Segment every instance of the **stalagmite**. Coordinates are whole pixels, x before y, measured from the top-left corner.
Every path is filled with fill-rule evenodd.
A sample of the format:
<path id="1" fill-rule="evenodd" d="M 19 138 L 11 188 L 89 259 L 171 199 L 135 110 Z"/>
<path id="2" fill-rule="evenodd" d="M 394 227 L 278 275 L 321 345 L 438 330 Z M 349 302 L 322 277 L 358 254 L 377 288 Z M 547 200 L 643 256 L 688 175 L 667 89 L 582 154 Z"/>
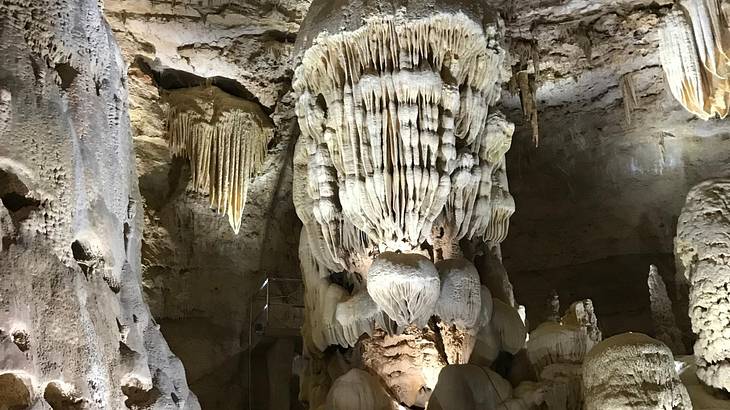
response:
<path id="1" fill-rule="evenodd" d="M 512 397 L 512 388 L 509 383 L 496 373 L 489 369 L 471 364 L 449 365 L 442 369 L 437 383 L 428 405 L 427 410 L 465 410 L 496 409 L 501 408 L 501 405 Z"/>
<path id="2" fill-rule="evenodd" d="M 548 320 L 531 332 L 527 347 L 528 356 L 540 383 L 544 390 L 543 396 L 549 409 L 580 410 L 582 401 L 581 386 L 581 367 L 588 352 L 601 341 L 601 333 L 597 325 L 597 320 L 593 312 L 591 300 L 583 300 L 572 304 L 563 317 L 557 322 Z"/>
<path id="3" fill-rule="evenodd" d="M 730 51 L 730 34 L 726 17 L 722 11 L 718 0 L 681 0 L 682 10 L 674 10 L 666 16 L 660 31 L 660 59 L 670 89 L 675 98 L 690 112 L 705 120 L 715 116 L 723 118 L 727 115 L 730 104 L 730 60 L 727 55 Z"/>
<path id="4" fill-rule="evenodd" d="M 440 293 L 440 282 L 437 269 L 431 261 L 419 254 L 399 254 L 386 252 L 379 255 L 373 262 L 368 272 L 367 285 L 369 294 L 379 307 L 393 320 L 400 326 L 411 324 L 424 325 L 433 313 Z"/>
<path id="5" fill-rule="evenodd" d="M 657 339 L 668 345 L 674 354 L 681 354 L 685 353 L 685 349 L 680 331 L 676 324 L 672 307 L 672 303 L 668 295 L 666 287 L 655 265 L 650 265 L 648 279 L 651 312 Z"/>
<path id="6" fill-rule="evenodd" d="M 358 369 L 353 369 L 335 380 L 327 396 L 326 403 L 323 410 L 391 410 L 395 409 L 395 404 L 387 395 L 376 379 L 365 371 Z"/>
<path id="7" fill-rule="evenodd" d="M 624 333 L 604 340 L 592 349 L 586 357 L 583 366 L 583 381 L 585 405 L 586 410 L 605 410 L 634 408 L 645 409 L 670 409 L 674 410 L 693 409 L 687 391 L 681 382 L 675 368 L 674 358 L 668 347 L 658 341 L 640 333 Z"/>
<path id="8" fill-rule="evenodd" d="M 527 331 L 525 326 L 517 310 L 498 300 L 494 300 L 494 307 L 492 319 L 490 323 L 491 328 L 498 336 L 500 343 L 500 350 L 513 354 L 515 354 L 525 346 Z"/>
<path id="9" fill-rule="evenodd" d="M 264 161 L 268 144 L 273 136 L 273 125 L 257 104 L 228 94 L 213 85 L 168 91 L 165 95 L 165 100 L 169 105 L 167 122 L 169 143 L 172 153 L 190 160 L 193 190 L 210 195 L 210 206 L 219 213 L 227 216 L 235 234 L 239 232 L 250 179 L 258 172 Z"/>
<path id="10" fill-rule="evenodd" d="M 730 179 L 718 179 L 704 182 L 691 189 L 678 221 L 675 248 L 678 270 L 682 274 L 689 285 L 689 312 L 693 332 L 698 336 L 693 348 L 697 363 L 697 375 L 702 382 L 709 386 L 730 392 L 730 332 L 728 325 L 730 318 L 730 302 L 728 296 L 730 285 L 730 262 L 727 256 L 730 252 L 730 240 L 728 236 L 730 229 Z"/>

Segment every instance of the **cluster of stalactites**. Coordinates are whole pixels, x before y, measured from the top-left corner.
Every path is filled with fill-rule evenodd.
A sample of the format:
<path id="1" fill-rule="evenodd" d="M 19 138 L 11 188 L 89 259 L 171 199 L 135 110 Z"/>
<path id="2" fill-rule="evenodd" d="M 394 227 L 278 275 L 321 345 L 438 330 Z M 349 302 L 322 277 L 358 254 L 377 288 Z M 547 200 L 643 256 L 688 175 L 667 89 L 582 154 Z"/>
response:
<path id="1" fill-rule="evenodd" d="M 168 119 L 168 132 L 169 144 L 173 154 L 190 159 L 193 188 L 201 193 L 210 195 L 210 206 L 219 213 L 228 216 L 229 222 L 235 233 L 239 232 L 250 178 L 258 172 L 265 158 L 267 146 L 273 135 L 273 128 L 265 115 L 256 104 L 227 94 L 212 85 L 172 91 L 166 94 L 166 100 L 169 104 Z"/>
<path id="2" fill-rule="evenodd" d="M 730 45 L 730 33 L 726 17 L 721 8 L 718 0 L 681 0 L 682 10 L 676 10 L 667 15 L 660 34 L 661 41 L 660 58 L 672 94 L 690 112 L 705 120 L 715 116 L 725 117 L 730 107 Z"/>
<path id="3" fill-rule="evenodd" d="M 370 242 L 385 245 L 392 250 L 410 250 L 430 238 L 433 222 L 442 214 L 455 223 L 459 238 L 479 236 L 502 240 L 514 205 L 508 191 L 504 166 L 504 154 L 509 148 L 514 127 L 501 115 L 488 109 L 499 98 L 503 50 L 498 46 L 495 31 L 488 28 L 487 32 L 463 14 L 440 14 L 415 21 L 397 21 L 393 17 L 372 19 L 356 31 L 320 36 L 315 44 L 305 52 L 295 74 L 294 87 L 299 96 L 296 108 L 301 130 L 300 142 L 306 151 L 308 188 L 306 203 L 296 203 L 297 208 L 311 207 L 309 214 L 319 226 L 332 258 L 336 261 L 344 248 L 338 239 L 347 236 L 341 232 L 346 221 L 365 234 Z"/>

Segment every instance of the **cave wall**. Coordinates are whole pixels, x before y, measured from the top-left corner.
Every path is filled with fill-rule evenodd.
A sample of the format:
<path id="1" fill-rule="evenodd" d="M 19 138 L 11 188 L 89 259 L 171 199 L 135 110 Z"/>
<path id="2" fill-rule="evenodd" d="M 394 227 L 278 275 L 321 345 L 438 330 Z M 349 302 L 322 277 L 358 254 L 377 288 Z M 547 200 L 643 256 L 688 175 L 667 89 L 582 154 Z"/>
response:
<path id="1" fill-rule="evenodd" d="M 141 269 L 146 299 L 173 351 L 183 360 L 192 389 L 199 395 L 204 407 L 239 408 L 246 400 L 249 297 L 267 275 L 298 277 L 296 250 L 300 225 L 291 201 L 291 155 L 298 130 L 293 117 L 290 89 L 295 41 L 309 1 L 186 1 L 106 0 L 104 11 L 130 72 L 127 81 L 134 147 L 144 223 Z M 544 302 L 552 288 L 559 292 L 563 307 L 578 299 L 593 298 L 602 329 L 609 335 L 632 329 L 652 334 L 646 278 L 649 263 L 656 264 L 671 290 L 675 282 L 672 243 L 678 215 L 688 189 L 702 179 L 727 174 L 728 131 L 723 120 L 702 121 L 683 110 L 668 91 L 659 62 L 657 26 L 671 6 L 671 1 L 619 0 L 609 3 L 580 0 L 555 1 L 490 1 L 503 14 L 511 56 L 504 70 L 516 65 L 536 63 L 523 53 L 525 45 L 539 55 L 536 100 L 539 111 L 540 147 L 533 146 L 531 125 L 522 118 L 519 96 L 506 88 L 500 105 L 510 121 L 518 124 L 507 159 L 510 188 L 518 208 L 501 251 L 519 302 L 527 305 L 529 322 L 536 325 L 547 315 Z M 207 197 L 190 192 L 188 163 L 170 156 L 165 133 L 165 105 L 161 97 L 165 89 L 195 85 L 203 81 L 223 81 L 231 91 L 260 105 L 278 127 L 267 162 L 250 187 L 241 233 L 234 235 L 226 220 L 209 209 Z M 621 80 L 630 73 L 639 103 L 627 119 Z M 680 319 L 687 315 L 680 303 L 674 305 Z"/>
<path id="2" fill-rule="evenodd" d="M 267 277 L 299 278 L 297 254 L 300 223 L 294 212 L 291 197 L 292 176 L 291 156 L 298 131 L 290 92 L 291 66 L 290 59 L 298 26 L 308 6 L 308 2 L 134 1 L 105 1 L 105 13 L 130 67 L 130 111 L 137 167 L 144 207 L 145 228 L 142 250 L 142 268 L 145 297 L 172 349 L 183 361 L 192 390 L 196 392 L 204 408 L 236 409 L 248 406 L 249 374 L 249 305 L 253 293 Z M 261 173 L 250 182 L 240 233 L 234 234 L 226 218 L 211 210 L 207 196 L 192 192 L 190 169 L 187 160 L 171 157 L 166 134 L 166 106 L 163 96 L 167 89 L 193 86 L 211 82 L 238 96 L 258 104 L 276 126 Z M 267 387 L 254 380 L 266 378 L 259 367 L 255 366 L 253 390 Z"/>
<path id="3" fill-rule="evenodd" d="M 603 330 L 608 335 L 630 330 L 653 333 L 646 282 L 649 264 L 656 264 L 675 298 L 673 246 L 677 218 L 689 188 L 704 179 L 728 174 L 727 153 L 730 148 L 730 131 L 725 120 L 702 121 L 684 110 L 668 90 L 658 56 L 658 24 L 672 2 L 620 1 L 605 5 L 573 0 L 560 4 L 514 8 L 514 17 L 506 23 L 513 38 L 535 46 L 540 56 L 537 95 L 540 132 L 539 147 L 533 146 L 529 125 L 522 120 L 519 97 L 505 91 L 503 102 L 517 128 L 508 159 L 509 178 L 517 209 L 503 247 L 504 263 L 514 283 L 517 298 L 527 306 L 534 325 L 545 317 L 545 302 L 551 289 L 557 289 L 564 307 L 576 300 L 592 297 Z M 621 83 L 622 75 L 630 74 L 639 105 L 627 119 Z M 679 318 L 686 319 L 686 310 L 675 304 Z"/>
<path id="4" fill-rule="evenodd" d="M 139 406 L 193 409 L 200 408 L 196 396 L 189 391 L 181 363 L 170 351 L 146 305 L 141 292 L 141 260 L 142 204 L 137 183 L 127 105 L 126 67 L 97 1 L 4 1 L 0 3 L 0 143 L 0 307 L 0 408 L 120 408 Z"/>

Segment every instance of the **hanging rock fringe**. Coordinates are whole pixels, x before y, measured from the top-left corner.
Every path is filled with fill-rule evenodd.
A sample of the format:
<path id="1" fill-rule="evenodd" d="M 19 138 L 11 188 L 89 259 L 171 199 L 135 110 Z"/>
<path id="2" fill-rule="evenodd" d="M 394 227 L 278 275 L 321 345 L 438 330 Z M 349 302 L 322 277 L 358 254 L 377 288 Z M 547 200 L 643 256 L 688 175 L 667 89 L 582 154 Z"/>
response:
<path id="1" fill-rule="evenodd" d="M 622 94 L 623 103 L 624 105 L 625 117 L 627 124 L 631 125 L 632 115 L 633 111 L 639 107 L 639 100 L 636 94 L 634 84 L 633 73 L 626 73 L 621 76 L 620 81 L 620 87 Z"/>
<path id="2" fill-rule="evenodd" d="M 213 86 L 202 86 L 170 91 L 164 97 L 169 106 L 167 123 L 169 143 L 173 155 L 190 159 L 194 191 L 210 195 L 210 206 L 220 214 L 227 215 L 231 226 L 236 235 L 240 229 L 243 208 L 246 202 L 249 181 L 259 170 L 265 160 L 267 145 L 273 136 L 273 127 L 268 118 L 255 103 L 232 96 Z"/>
<path id="3" fill-rule="evenodd" d="M 355 31 L 319 36 L 314 45 L 305 52 L 295 73 L 293 87 L 299 95 L 296 108 L 301 131 L 299 143 L 306 147 L 308 178 L 308 197 L 295 197 L 297 208 L 310 207 L 305 216 L 310 217 L 321 227 L 322 236 L 334 259 L 341 253 L 342 221 L 347 220 L 372 243 L 381 243 L 394 250 L 409 249 L 419 245 L 430 237 L 434 222 L 445 210 L 458 226 L 458 238 L 484 235 L 490 225 L 493 212 L 491 199 L 494 174 L 511 141 L 513 126 L 491 109 L 501 94 L 503 52 L 494 27 L 483 27 L 461 14 L 440 14 L 433 17 L 403 22 L 392 17 L 372 18 L 361 28 Z M 506 123 L 499 127 L 489 127 L 489 120 Z"/>
<path id="4" fill-rule="evenodd" d="M 730 105 L 730 59 L 727 55 L 730 51 L 730 34 L 726 17 L 720 7 L 718 0 L 684 0 L 679 2 L 684 10 L 676 10 L 667 15 L 660 32 L 660 60 L 672 94 L 690 112 L 705 120 L 717 115 L 722 118 L 727 116 Z"/>

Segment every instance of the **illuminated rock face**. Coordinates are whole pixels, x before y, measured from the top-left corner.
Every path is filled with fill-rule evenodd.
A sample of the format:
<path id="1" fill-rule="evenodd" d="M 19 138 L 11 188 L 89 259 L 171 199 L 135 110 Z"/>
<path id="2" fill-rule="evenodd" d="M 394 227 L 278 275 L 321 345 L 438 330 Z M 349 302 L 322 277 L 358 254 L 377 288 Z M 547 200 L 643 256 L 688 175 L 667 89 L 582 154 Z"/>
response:
<path id="1" fill-rule="evenodd" d="M 673 355 L 666 345 L 641 333 L 624 333 L 604 340 L 593 348 L 585 358 L 583 365 L 583 390 L 585 401 L 584 408 L 588 410 L 599 409 L 693 409 L 686 388 L 682 384 L 676 370 Z"/>
<path id="2" fill-rule="evenodd" d="M 273 125 L 257 104 L 230 95 L 213 86 L 167 91 L 164 100 L 169 104 L 168 117 L 168 136 L 172 154 L 190 159 L 194 189 L 201 193 L 210 195 L 210 206 L 219 213 L 227 215 L 230 225 L 236 234 L 240 231 L 243 210 L 247 197 L 249 181 L 260 169 L 266 156 L 267 145 L 273 136 Z"/>
<path id="3" fill-rule="evenodd" d="M 137 186 L 128 116 L 124 64 L 96 0 L 48 0 L 40 1 L 4 1 L 0 3 L 0 54 L 3 60 L 0 84 L 0 249 L 0 408 L 79 408 L 102 409 L 145 408 L 199 408 L 196 398 L 188 389 L 182 364 L 170 351 L 142 297 L 140 272 L 141 224 L 141 202 Z"/>
<path id="4" fill-rule="evenodd" d="M 660 59 L 672 94 L 687 110 L 706 120 L 715 116 L 726 117 L 730 108 L 730 60 L 730 27 L 718 0 L 681 0 L 679 8 L 666 16 L 661 32 Z"/>
<path id="5" fill-rule="evenodd" d="M 309 348 L 311 381 L 302 389 L 302 398 L 316 408 L 332 381 L 320 368 L 333 358 L 324 350 L 328 345 L 357 346 L 363 367 L 379 377 L 397 402 L 425 407 L 442 366 L 467 362 L 482 330 L 495 340 L 493 350 L 518 350 L 524 345 L 525 329 L 513 305 L 493 310 L 491 293 L 480 285 L 478 272 L 471 261 L 463 259 L 458 240 L 480 238 L 495 246 L 504 239 L 515 204 L 508 190 L 504 155 L 510 145 L 514 126 L 493 108 L 501 93 L 503 52 L 498 23 L 483 3 L 413 2 L 396 11 L 390 3 L 366 1 L 334 6 L 330 1 L 315 1 L 299 33 L 300 61 L 292 84 L 298 98 L 296 107 L 301 133 L 294 155 L 294 205 L 304 225 L 299 252 L 306 291 L 305 347 Z M 497 320 L 489 327 L 495 310 L 510 320 Z M 501 324 L 517 326 L 499 334 Z M 500 335 L 515 336 L 502 341 Z"/>
<path id="6" fill-rule="evenodd" d="M 684 207 L 678 221 L 675 251 L 678 266 L 689 284 L 689 313 L 693 332 L 698 336 L 694 346 L 698 378 L 707 385 L 719 389 L 730 391 L 730 333 L 728 326 L 730 314 L 730 303 L 728 299 L 728 287 L 730 283 L 730 263 L 727 258 L 730 246 L 727 234 L 730 230 L 728 219 L 730 212 L 730 180 L 723 179 L 704 182 L 690 190 Z"/>

